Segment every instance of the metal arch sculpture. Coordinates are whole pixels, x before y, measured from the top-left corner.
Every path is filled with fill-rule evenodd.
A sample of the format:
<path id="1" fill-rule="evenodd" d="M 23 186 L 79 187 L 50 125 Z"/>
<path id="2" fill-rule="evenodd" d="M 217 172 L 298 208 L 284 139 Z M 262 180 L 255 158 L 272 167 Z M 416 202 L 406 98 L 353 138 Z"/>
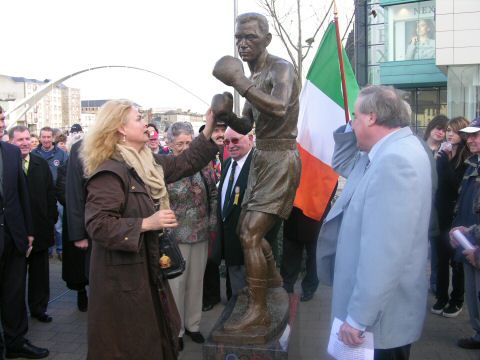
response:
<path id="1" fill-rule="evenodd" d="M 50 82 L 40 88 L 28 97 L 13 103 L 13 107 L 5 113 L 7 120 L 9 120 L 13 117 L 15 121 L 7 121 L 10 123 L 9 128 L 16 125 L 17 121 L 41 99 L 45 95 L 56 86 L 73 77 L 82 73 L 98 69 L 113 68 L 124 68 L 137 70 L 147 72 L 166 80 L 185 91 L 199 100 L 209 106 L 209 103 L 204 100 L 183 86 L 165 76 L 150 70 L 137 67 L 120 65 L 106 65 L 104 66 L 100 66 L 84 69 Z"/>

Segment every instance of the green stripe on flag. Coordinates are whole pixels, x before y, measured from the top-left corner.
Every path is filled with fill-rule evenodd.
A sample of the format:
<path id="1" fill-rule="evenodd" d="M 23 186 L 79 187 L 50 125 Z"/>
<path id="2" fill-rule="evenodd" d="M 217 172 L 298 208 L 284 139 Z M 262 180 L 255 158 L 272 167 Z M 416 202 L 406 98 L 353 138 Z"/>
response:
<path id="1" fill-rule="evenodd" d="M 340 66 L 339 64 L 335 25 L 332 21 L 329 25 L 324 35 L 314 59 L 307 75 L 307 79 L 312 83 L 342 108 L 344 108 L 341 81 Z M 345 50 L 342 45 L 345 75 L 347 87 L 347 95 L 349 102 L 349 111 L 353 112 L 354 103 L 357 97 L 359 90 L 352 68 Z"/>

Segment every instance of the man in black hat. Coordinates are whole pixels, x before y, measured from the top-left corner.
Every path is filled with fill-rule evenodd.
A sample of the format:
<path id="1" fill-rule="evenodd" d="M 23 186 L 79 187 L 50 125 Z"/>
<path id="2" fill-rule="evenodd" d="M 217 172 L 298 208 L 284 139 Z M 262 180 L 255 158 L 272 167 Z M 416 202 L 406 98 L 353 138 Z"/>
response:
<path id="1" fill-rule="evenodd" d="M 76 123 L 72 125 L 70 130 L 70 134 L 73 135 L 79 133 L 83 133 L 83 130 L 80 124 Z"/>
<path id="2" fill-rule="evenodd" d="M 211 310 L 215 304 L 219 303 L 221 299 L 220 292 L 220 275 L 218 265 L 211 259 L 213 246 L 216 240 L 217 234 L 212 234 L 213 239 L 211 241 L 209 248 L 209 254 L 204 275 L 203 288 L 203 303 L 202 310 L 207 311 Z M 215 180 L 218 185 L 221 175 L 221 169 L 224 158 L 224 145 L 223 147 L 224 136 L 226 129 L 226 123 L 219 121 L 217 121 L 211 137 L 214 142 L 219 146 L 219 151 L 215 159 L 211 161 L 211 165 L 213 168 L 215 175 Z M 199 133 L 203 130 L 204 125 L 200 128 Z M 216 209 L 211 209 L 212 211 L 216 211 Z"/>

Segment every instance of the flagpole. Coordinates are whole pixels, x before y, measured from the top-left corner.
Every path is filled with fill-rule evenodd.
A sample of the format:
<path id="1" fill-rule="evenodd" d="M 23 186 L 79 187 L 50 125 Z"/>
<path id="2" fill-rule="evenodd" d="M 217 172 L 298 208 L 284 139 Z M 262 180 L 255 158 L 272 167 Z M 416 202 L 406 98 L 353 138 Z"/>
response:
<path id="1" fill-rule="evenodd" d="M 349 111 L 347 93 L 345 76 L 343 55 L 342 46 L 339 29 L 338 18 L 338 12 L 336 2 L 337 1 L 333 0 L 334 4 L 334 20 L 336 32 L 337 44 L 337 48 L 340 67 L 342 90 L 344 103 L 345 119 L 346 123 L 350 122 L 349 121 Z"/>

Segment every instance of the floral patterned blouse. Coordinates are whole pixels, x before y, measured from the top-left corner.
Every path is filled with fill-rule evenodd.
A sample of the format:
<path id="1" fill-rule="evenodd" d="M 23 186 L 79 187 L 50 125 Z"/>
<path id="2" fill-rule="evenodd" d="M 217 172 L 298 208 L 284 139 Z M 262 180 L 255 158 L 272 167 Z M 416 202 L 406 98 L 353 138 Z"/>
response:
<path id="1" fill-rule="evenodd" d="M 209 240 L 212 232 L 216 231 L 217 221 L 216 211 L 217 191 L 214 172 L 210 164 L 205 168 L 193 175 L 167 185 L 170 201 L 170 205 L 177 218 L 178 226 L 170 231 L 170 236 L 179 243 L 187 244 L 191 244 Z"/>

